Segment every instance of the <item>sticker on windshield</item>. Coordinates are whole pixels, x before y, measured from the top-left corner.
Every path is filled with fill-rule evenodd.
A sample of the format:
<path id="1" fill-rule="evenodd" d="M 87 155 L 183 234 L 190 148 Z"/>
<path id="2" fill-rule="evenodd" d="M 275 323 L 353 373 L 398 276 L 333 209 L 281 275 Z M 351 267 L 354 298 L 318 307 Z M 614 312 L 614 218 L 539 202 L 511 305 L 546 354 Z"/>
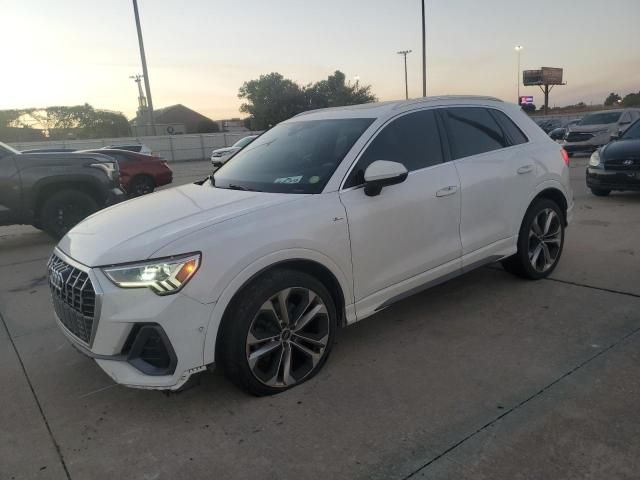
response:
<path id="1" fill-rule="evenodd" d="M 302 180 L 303 176 L 292 176 L 290 177 L 286 177 L 276 178 L 273 183 L 290 184 L 294 184 L 298 183 Z"/>

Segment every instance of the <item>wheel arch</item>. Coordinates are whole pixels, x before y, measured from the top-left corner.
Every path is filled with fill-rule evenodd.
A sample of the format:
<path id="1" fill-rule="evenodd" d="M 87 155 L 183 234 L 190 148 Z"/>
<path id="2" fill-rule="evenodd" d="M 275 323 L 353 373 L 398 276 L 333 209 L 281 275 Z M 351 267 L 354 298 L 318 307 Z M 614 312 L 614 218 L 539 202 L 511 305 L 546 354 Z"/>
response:
<path id="1" fill-rule="evenodd" d="M 208 325 L 204 348 L 204 358 L 205 364 L 212 363 L 217 358 L 223 323 L 234 301 L 245 288 L 268 272 L 279 269 L 292 269 L 301 271 L 312 275 L 324 284 L 332 296 L 338 313 L 338 326 L 345 326 L 353 314 L 348 313 L 353 309 L 352 293 L 346 278 L 337 266 L 330 259 L 319 253 L 302 249 L 301 254 L 284 257 L 281 252 L 265 257 L 246 268 L 226 287 L 219 297 Z"/>
<path id="2" fill-rule="evenodd" d="M 49 182 L 37 186 L 33 205 L 34 217 L 38 219 L 45 201 L 52 195 L 59 192 L 67 190 L 75 190 L 86 194 L 93 198 L 100 207 L 104 202 L 104 196 L 99 185 L 91 181 L 78 180 L 76 181 L 72 180 L 70 181 L 63 181 Z"/>
<path id="3" fill-rule="evenodd" d="M 561 209 L 565 226 L 567 225 L 568 202 L 564 193 L 559 189 L 553 186 L 549 186 L 538 193 L 529 203 L 527 210 L 528 211 L 532 204 L 539 199 L 545 198 L 555 202 Z"/>

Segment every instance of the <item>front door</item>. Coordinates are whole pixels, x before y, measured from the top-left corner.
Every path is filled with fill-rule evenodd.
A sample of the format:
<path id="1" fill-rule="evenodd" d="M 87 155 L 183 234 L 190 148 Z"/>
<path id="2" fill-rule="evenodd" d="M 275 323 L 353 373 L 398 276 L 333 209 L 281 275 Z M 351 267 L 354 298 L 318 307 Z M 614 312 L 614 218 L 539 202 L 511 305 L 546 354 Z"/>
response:
<path id="1" fill-rule="evenodd" d="M 448 265 L 446 272 L 458 269 L 461 252 L 459 233 L 460 207 L 459 180 L 453 163 L 444 163 L 437 119 L 432 110 L 422 110 L 397 117 L 385 126 L 369 144 L 349 175 L 340 196 L 347 215 L 351 245 L 356 307 L 359 318 L 395 295 L 416 287 L 425 280 L 422 274 L 437 267 Z M 402 163 L 410 173 L 403 183 L 383 188 L 380 196 L 368 197 L 362 187 L 365 169 L 375 160 L 387 160 Z"/>

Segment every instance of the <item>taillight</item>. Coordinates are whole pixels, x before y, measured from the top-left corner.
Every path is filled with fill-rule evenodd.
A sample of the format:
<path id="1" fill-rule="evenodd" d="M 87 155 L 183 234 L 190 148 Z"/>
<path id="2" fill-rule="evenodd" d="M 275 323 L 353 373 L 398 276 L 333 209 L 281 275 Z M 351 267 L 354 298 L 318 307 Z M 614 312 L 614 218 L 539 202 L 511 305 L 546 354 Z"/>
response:
<path id="1" fill-rule="evenodd" d="M 562 147 L 561 152 L 562 158 L 566 166 L 569 166 L 570 164 L 570 158 L 568 152 L 563 148 Z"/>

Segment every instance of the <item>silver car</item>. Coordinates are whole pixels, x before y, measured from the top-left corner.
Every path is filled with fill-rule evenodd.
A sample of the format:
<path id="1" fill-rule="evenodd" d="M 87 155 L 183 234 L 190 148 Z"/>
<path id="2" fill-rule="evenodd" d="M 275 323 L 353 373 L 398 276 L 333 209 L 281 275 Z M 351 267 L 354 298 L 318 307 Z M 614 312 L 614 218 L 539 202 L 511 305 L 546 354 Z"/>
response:
<path id="1" fill-rule="evenodd" d="M 607 144 L 610 140 L 612 135 L 618 135 L 625 130 L 634 121 L 640 117 L 640 108 L 628 108 L 596 112 L 587 114 L 575 125 L 569 127 L 563 146 L 570 156 L 578 152 L 592 153 L 601 146 Z"/>
<path id="2" fill-rule="evenodd" d="M 217 169 L 223 165 L 232 156 L 254 140 L 259 135 L 250 135 L 242 138 L 236 142 L 231 146 L 218 149 L 212 151 L 211 158 L 211 162 L 213 167 Z"/>

